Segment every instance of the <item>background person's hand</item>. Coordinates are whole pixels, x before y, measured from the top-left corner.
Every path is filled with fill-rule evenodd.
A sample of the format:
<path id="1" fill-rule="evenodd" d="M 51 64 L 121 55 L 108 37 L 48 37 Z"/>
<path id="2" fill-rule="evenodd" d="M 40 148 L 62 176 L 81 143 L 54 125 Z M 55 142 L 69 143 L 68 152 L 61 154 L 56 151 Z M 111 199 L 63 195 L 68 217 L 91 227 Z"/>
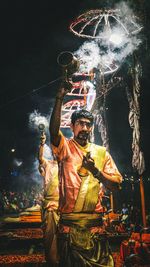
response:
<path id="1" fill-rule="evenodd" d="M 40 144 L 43 145 L 45 144 L 46 140 L 46 136 L 44 132 L 43 132 L 41 136 L 40 137 Z"/>

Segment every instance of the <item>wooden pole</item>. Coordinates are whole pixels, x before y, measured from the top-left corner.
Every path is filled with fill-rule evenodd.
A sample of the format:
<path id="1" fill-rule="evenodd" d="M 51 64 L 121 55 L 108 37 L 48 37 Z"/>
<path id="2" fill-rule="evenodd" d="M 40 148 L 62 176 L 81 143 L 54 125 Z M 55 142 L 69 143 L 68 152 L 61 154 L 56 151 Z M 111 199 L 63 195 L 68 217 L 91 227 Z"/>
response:
<path id="1" fill-rule="evenodd" d="M 142 215 L 142 219 L 144 228 L 146 227 L 146 219 L 145 204 L 145 199 L 144 188 L 143 179 L 141 175 L 140 178 L 140 186 L 141 200 Z"/>
<path id="2" fill-rule="evenodd" d="M 114 210 L 114 207 L 113 196 L 112 192 L 110 192 L 110 205 L 113 213 Z"/>

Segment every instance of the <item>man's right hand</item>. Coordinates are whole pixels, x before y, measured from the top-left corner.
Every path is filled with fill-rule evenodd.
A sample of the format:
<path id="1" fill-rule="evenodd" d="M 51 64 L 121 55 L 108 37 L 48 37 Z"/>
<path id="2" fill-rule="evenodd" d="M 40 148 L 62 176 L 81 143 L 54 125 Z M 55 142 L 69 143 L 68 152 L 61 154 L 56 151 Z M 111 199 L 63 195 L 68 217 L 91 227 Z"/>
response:
<path id="1" fill-rule="evenodd" d="M 55 102 L 53 110 L 51 115 L 50 122 L 50 128 L 49 126 L 50 132 L 51 142 L 54 146 L 58 147 L 60 143 L 61 137 L 60 133 L 61 115 L 61 109 L 63 104 L 63 100 L 65 96 L 69 92 L 72 87 L 72 85 L 71 80 L 70 82 L 68 78 L 67 80 L 63 80 L 57 93 Z"/>
<path id="2" fill-rule="evenodd" d="M 65 95 L 71 91 L 73 85 L 72 84 L 70 81 L 64 81 L 62 82 L 57 94 L 56 98 L 64 98 Z"/>

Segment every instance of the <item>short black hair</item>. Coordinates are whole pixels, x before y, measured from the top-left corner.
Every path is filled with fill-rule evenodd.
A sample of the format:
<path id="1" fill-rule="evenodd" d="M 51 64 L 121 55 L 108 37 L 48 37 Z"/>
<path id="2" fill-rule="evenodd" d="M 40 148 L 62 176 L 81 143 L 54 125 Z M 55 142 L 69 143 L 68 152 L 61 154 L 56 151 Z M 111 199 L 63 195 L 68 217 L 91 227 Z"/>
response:
<path id="1" fill-rule="evenodd" d="M 93 125 L 94 119 L 94 117 L 92 113 L 87 110 L 83 109 L 79 109 L 81 110 L 76 110 L 72 113 L 71 118 L 71 123 L 74 124 L 76 120 L 80 118 L 84 118 L 89 119 L 92 125 Z"/>

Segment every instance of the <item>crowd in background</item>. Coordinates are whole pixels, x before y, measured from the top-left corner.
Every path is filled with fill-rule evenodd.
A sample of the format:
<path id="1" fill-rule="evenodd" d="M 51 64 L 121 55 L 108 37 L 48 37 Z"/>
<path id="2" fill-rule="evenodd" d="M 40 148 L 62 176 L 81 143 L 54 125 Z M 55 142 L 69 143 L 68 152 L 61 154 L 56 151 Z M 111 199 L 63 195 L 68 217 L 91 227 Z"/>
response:
<path id="1" fill-rule="evenodd" d="M 36 184 L 24 191 L 16 191 L 12 191 L 4 189 L 0 191 L 0 216 L 20 213 L 20 212 L 24 211 L 28 208 L 36 206 L 41 206 L 43 198 L 43 190 L 41 185 Z M 132 204 L 128 203 L 129 204 L 123 203 L 121 209 L 116 211 L 115 213 L 119 214 L 119 217 L 114 219 L 113 216 L 111 218 L 112 211 L 110 212 L 110 216 L 106 215 L 107 219 L 105 223 L 105 214 L 104 217 L 104 224 L 108 223 L 107 224 L 107 227 L 109 230 L 121 232 L 132 231 L 136 231 L 136 232 L 140 231 L 142 223 L 142 219 L 140 206 L 133 206 Z M 147 212 L 147 216 L 146 216 L 148 227 L 150 224 L 150 214 L 148 210 Z M 108 205 L 107 209 L 109 212 L 110 206 L 110 204 L 108 200 Z"/>
<path id="2" fill-rule="evenodd" d="M 42 205 L 41 204 L 43 198 L 43 194 L 42 189 L 40 186 L 41 185 L 35 185 L 25 191 L 11 191 L 4 189 L 0 191 L 0 214 L 1 216 L 6 214 L 17 213 L 21 212 L 30 207 L 38 205 Z"/>

